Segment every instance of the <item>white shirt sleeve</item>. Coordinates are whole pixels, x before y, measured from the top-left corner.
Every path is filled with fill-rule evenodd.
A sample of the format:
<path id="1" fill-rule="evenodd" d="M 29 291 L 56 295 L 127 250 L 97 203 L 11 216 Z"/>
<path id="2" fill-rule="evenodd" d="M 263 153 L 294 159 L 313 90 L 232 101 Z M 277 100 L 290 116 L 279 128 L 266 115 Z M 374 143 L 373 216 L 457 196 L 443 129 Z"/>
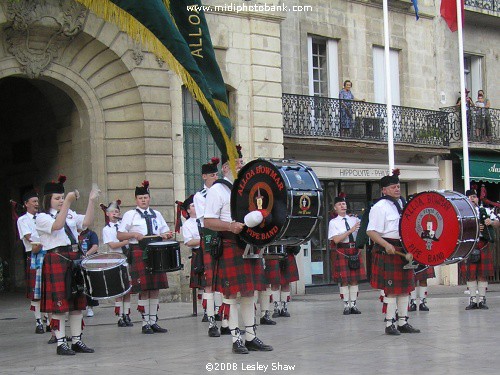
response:
<path id="1" fill-rule="evenodd" d="M 132 223 L 133 217 L 135 213 L 135 210 L 128 210 L 123 216 L 120 224 L 118 228 L 119 233 L 120 232 L 125 233 L 129 232 L 130 228 L 132 227 Z"/>
<path id="2" fill-rule="evenodd" d="M 52 228 L 53 224 L 56 220 L 49 215 L 44 213 L 41 213 L 37 215 L 36 222 L 36 226 L 37 232 L 40 232 L 45 233 L 50 235 L 52 232 Z"/>
<path id="3" fill-rule="evenodd" d="M 160 212 L 155 210 L 155 212 L 157 216 L 158 224 L 158 228 L 159 234 L 165 233 L 170 231 L 169 227 L 165 220 Z"/>
<path id="4" fill-rule="evenodd" d="M 197 192 L 194 196 L 193 201 L 195 208 L 197 218 L 202 218 L 204 217 L 205 209 L 206 198 L 199 192 Z"/>
<path id="5" fill-rule="evenodd" d="M 26 221 L 23 214 L 17 221 L 17 226 L 20 238 L 23 239 L 25 235 L 30 234 L 32 234 L 32 230 Z"/>
<path id="6" fill-rule="evenodd" d="M 367 231 L 371 231 L 372 230 L 377 232 L 380 234 L 385 233 L 385 214 L 383 208 L 383 206 L 379 204 L 375 204 L 371 209 L 369 215 L 369 222 L 367 227 Z"/>
<path id="7" fill-rule="evenodd" d="M 222 197 L 218 194 L 216 186 L 212 186 L 209 190 L 206 198 L 205 207 L 204 218 L 212 218 L 219 219 L 221 215 L 221 210 L 224 204 Z"/>
<path id="8" fill-rule="evenodd" d="M 331 240 L 336 235 L 337 235 L 335 230 L 334 219 L 331 219 L 329 223 L 328 235 L 328 239 Z"/>

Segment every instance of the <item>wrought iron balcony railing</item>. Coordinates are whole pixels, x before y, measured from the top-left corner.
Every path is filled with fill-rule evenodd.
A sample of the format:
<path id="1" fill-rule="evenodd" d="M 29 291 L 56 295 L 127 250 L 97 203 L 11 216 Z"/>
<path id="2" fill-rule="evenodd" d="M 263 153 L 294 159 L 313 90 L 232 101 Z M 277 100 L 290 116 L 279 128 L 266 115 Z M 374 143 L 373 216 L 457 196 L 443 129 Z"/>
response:
<path id="1" fill-rule="evenodd" d="M 291 136 L 310 136 L 387 142 L 387 107 L 383 104 L 318 97 L 289 94 L 283 94 L 283 106 L 284 134 Z M 393 106 L 393 121 L 394 141 L 398 143 L 414 144 L 432 146 L 449 146 L 449 129 L 447 112 L 397 106 Z"/>
<path id="2" fill-rule="evenodd" d="M 500 144 L 500 109 L 490 108 L 471 107 L 467 109 L 467 116 L 468 138 L 469 142 Z M 448 113 L 448 121 L 450 125 L 450 141 L 462 141 L 462 131 L 461 112 L 458 106 L 442 108 L 440 109 Z"/>
<path id="3" fill-rule="evenodd" d="M 500 8 L 499 1 L 497 0 L 465 0 L 465 5 L 468 6 L 482 10 L 497 12 L 500 12 Z"/>

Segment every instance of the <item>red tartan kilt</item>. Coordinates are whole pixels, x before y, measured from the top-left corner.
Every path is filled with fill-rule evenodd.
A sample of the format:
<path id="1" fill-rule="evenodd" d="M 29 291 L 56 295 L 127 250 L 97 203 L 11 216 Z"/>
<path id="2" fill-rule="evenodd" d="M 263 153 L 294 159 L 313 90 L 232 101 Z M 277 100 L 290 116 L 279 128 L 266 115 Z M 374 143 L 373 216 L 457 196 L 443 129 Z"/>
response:
<path id="1" fill-rule="evenodd" d="M 65 280 L 66 271 L 69 270 L 70 262 L 63 258 L 59 255 L 51 250 L 44 256 L 42 271 L 41 300 L 41 311 L 49 313 L 65 313 L 71 311 L 85 309 L 87 304 L 85 294 L 80 294 L 73 298 L 67 299 L 66 295 L 67 291 L 67 286 Z M 79 253 L 71 251 L 63 251 L 59 254 L 71 260 L 75 260 L 79 258 Z"/>
<path id="2" fill-rule="evenodd" d="M 214 262 L 212 257 L 209 251 L 205 251 L 204 247 L 202 247 L 203 249 L 204 275 L 203 273 L 204 278 L 203 283 L 204 286 L 212 286 L 213 282 L 214 268 Z"/>
<path id="3" fill-rule="evenodd" d="M 223 252 L 221 256 L 217 261 L 214 284 L 215 290 L 221 292 L 226 296 L 235 295 L 239 292 L 247 294 L 256 290 L 261 291 L 265 291 L 267 285 L 263 266 L 260 258 L 250 259 L 243 259 L 244 249 L 239 247 L 234 240 L 223 239 Z"/>
<path id="4" fill-rule="evenodd" d="M 281 281 L 280 260 L 275 259 L 271 260 L 272 259 L 266 259 L 265 262 L 265 273 L 266 281 L 268 284 L 275 285 L 280 285 Z"/>
<path id="5" fill-rule="evenodd" d="M 414 273 L 413 269 L 404 270 L 403 267 L 408 262 L 400 256 L 395 254 L 393 255 L 383 254 L 379 252 L 385 249 L 377 244 L 375 244 L 372 251 L 372 271 L 370 283 L 373 288 L 384 290 L 386 296 L 389 295 L 406 295 L 414 289 Z M 394 247 L 399 251 L 403 251 L 401 247 Z"/>
<path id="6" fill-rule="evenodd" d="M 476 248 L 481 248 L 481 254 L 480 259 L 478 263 L 469 263 L 469 259 L 464 260 L 460 263 L 462 282 L 478 280 L 476 279 L 480 278 L 486 278 L 494 276 L 494 251 L 492 247 L 488 243 L 481 239 L 476 246 Z"/>
<path id="7" fill-rule="evenodd" d="M 345 284 L 349 284 L 352 282 L 356 282 L 367 279 L 367 276 L 364 262 L 361 252 L 359 255 L 360 263 L 360 267 L 355 270 L 350 269 L 348 265 L 348 258 L 342 255 L 343 254 L 350 256 L 358 254 L 359 249 L 355 248 L 338 248 L 338 251 L 336 245 L 332 243 L 332 250 L 330 254 L 331 268 L 332 277 L 335 282 Z M 339 254 L 339 250 L 342 254 Z"/>
<path id="8" fill-rule="evenodd" d="M 190 278 L 190 282 L 189 287 L 192 288 L 200 288 L 200 289 L 204 288 L 205 284 L 204 275 L 203 273 L 195 273 L 193 270 L 193 264 L 194 260 L 195 259 L 191 258 L 191 265 Z M 204 267 L 206 267 L 205 264 Z"/>
<path id="9" fill-rule="evenodd" d="M 26 298 L 33 300 L 34 295 L 34 291 L 36 280 L 36 271 L 35 269 L 31 269 L 31 257 L 30 253 L 27 253 L 27 258 L 25 274 L 26 290 Z"/>
<path id="10" fill-rule="evenodd" d="M 429 267 L 423 271 L 416 273 L 415 274 L 415 282 L 420 281 L 426 281 L 427 279 L 434 278 L 436 277 L 434 268 L 435 267 L 431 266 Z"/>
<path id="11" fill-rule="evenodd" d="M 131 245 L 132 257 L 132 263 L 130 266 L 131 285 L 132 285 L 131 293 L 138 293 L 142 291 L 163 289 L 168 288 L 168 281 L 166 273 L 151 273 L 146 270 L 146 265 L 143 259 L 143 251 L 139 246 L 134 244 L 135 245 Z"/>
<path id="12" fill-rule="evenodd" d="M 285 286 L 292 282 L 299 281 L 299 273 L 297 265 L 295 256 L 292 254 L 288 254 L 285 258 L 279 261 L 280 263 L 280 273 L 281 277 L 280 284 L 281 286 Z"/>

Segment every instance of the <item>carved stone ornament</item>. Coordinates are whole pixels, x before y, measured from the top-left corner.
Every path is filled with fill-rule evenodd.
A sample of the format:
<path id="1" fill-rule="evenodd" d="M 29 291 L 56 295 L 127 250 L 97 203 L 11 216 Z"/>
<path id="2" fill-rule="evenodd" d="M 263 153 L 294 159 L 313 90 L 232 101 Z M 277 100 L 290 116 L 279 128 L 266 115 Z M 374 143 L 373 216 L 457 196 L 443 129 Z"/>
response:
<path id="1" fill-rule="evenodd" d="M 82 31 L 87 14 L 86 8 L 71 0 L 10 0 L 3 4 L 8 22 L 4 29 L 8 50 L 22 66 L 22 70 L 31 78 L 38 78 L 47 68 L 58 55 L 59 51 L 66 47 L 76 35 Z"/>

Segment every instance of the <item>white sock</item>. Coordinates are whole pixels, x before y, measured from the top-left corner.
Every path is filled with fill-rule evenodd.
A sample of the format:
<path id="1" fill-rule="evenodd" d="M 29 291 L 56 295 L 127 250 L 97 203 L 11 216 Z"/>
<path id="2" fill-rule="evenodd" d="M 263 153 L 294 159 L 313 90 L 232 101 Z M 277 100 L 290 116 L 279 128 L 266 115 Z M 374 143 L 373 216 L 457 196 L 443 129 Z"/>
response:
<path id="1" fill-rule="evenodd" d="M 410 298 L 413 302 L 414 301 L 417 299 L 417 295 L 416 288 L 410 292 Z"/>
<path id="2" fill-rule="evenodd" d="M 69 320 L 72 338 L 72 344 L 74 344 L 81 340 L 83 315 L 81 311 L 77 312 L 79 313 L 71 312 L 69 316 Z"/>
<path id="3" fill-rule="evenodd" d="M 260 310 L 261 312 L 260 317 L 263 317 L 265 314 L 269 309 L 271 295 L 271 291 L 269 288 L 265 290 L 267 291 L 259 291 L 258 294 L 258 302 L 260 306 Z"/>
<path id="4" fill-rule="evenodd" d="M 238 314 L 237 303 L 236 299 L 230 299 L 224 298 L 223 303 L 229 306 L 229 319 L 227 320 L 229 329 L 231 330 L 232 340 L 233 343 L 237 341 L 237 340 L 240 336 L 238 330 L 237 331 L 238 325 Z"/>
<path id="5" fill-rule="evenodd" d="M 351 285 L 353 286 L 349 286 L 349 298 L 351 302 L 351 306 L 355 306 L 358 294 L 359 288 L 359 286 L 357 285 Z"/>
<path id="6" fill-rule="evenodd" d="M 278 289 L 279 290 L 272 291 L 272 297 L 275 309 L 279 309 L 280 299 L 280 290 Z"/>
<path id="7" fill-rule="evenodd" d="M 385 320 L 386 318 L 386 326 L 388 327 L 393 324 L 393 322 L 395 318 L 397 306 L 396 302 L 396 298 L 392 297 L 389 297 L 385 296 L 384 299 L 384 303 L 388 304 L 387 305 L 386 314 Z"/>
<path id="8" fill-rule="evenodd" d="M 483 301 L 485 299 L 486 291 L 488 284 L 488 282 L 483 281 L 479 281 L 478 284 L 478 291 L 479 301 Z"/>
<path id="9" fill-rule="evenodd" d="M 467 285 L 469 289 L 470 293 L 470 297 L 472 300 L 472 302 L 477 302 L 476 296 L 476 292 L 478 288 L 478 284 L 477 281 L 473 280 L 475 281 L 467 281 Z"/>
<path id="10" fill-rule="evenodd" d="M 156 323 L 158 318 L 157 314 L 159 309 L 159 299 L 157 298 L 153 299 L 149 299 L 149 310 L 150 318 L 149 320 L 151 325 L 155 324 Z"/>
<path id="11" fill-rule="evenodd" d="M 130 310 L 131 304 L 130 302 L 123 302 L 123 314 L 128 315 L 130 314 Z"/>
<path id="12" fill-rule="evenodd" d="M 291 295 L 290 291 L 281 291 L 280 294 L 280 298 L 283 311 L 284 309 L 285 311 L 286 306 L 291 300 Z"/>
<path id="13" fill-rule="evenodd" d="M 40 305 L 40 301 L 31 301 L 31 306 L 35 307 L 34 308 L 34 313 L 35 319 L 40 321 L 40 325 L 41 323 L 41 317 Z M 39 324 L 37 321 L 37 325 Z"/>
<path id="14" fill-rule="evenodd" d="M 213 295 L 214 295 L 215 313 L 218 313 L 219 309 L 222 304 L 222 293 L 218 292 L 214 292 Z"/>
<path id="15" fill-rule="evenodd" d="M 255 320 L 254 297 L 240 297 L 240 306 L 243 323 L 245 327 L 245 341 L 252 341 L 255 337 L 255 329 L 254 331 Z"/>
<path id="16" fill-rule="evenodd" d="M 208 317 L 214 317 L 215 312 L 214 305 L 214 293 L 204 293 L 203 296 L 204 299 L 206 299 L 206 303 L 207 307 L 206 309 L 206 313 Z"/>
<path id="17" fill-rule="evenodd" d="M 58 340 L 57 345 L 59 346 L 63 344 L 62 340 L 65 336 L 65 315 L 64 313 L 60 314 L 55 314 L 55 312 L 52 316 L 53 321 L 54 320 L 58 320 L 59 322 L 59 329 L 54 329 L 54 332 L 55 336 Z"/>
<path id="18" fill-rule="evenodd" d="M 398 316 L 399 317 L 398 322 L 398 326 L 402 326 L 406 323 L 406 319 L 408 315 L 408 298 L 407 294 L 402 296 L 397 296 L 396 298 L 397 302 Z"/>
<path id="19" fill-rule="evenodd" d="M 142 326 L 145 326 L 149 324 L 150 316 L 150 310 L 149 299 L 144 299 L 146 300 L 138 300 L 138 306 L 142 307 L 144 311 L 145 312 L 141 312 L 142 316 Z"/>
<path id="20" fill-rule="evenodd" d="M 117 316 L 121 317 L 122 315 L 123 302 L 121 301 L 115 301 L 115 315 L 117 311 L 118 312 Z"/>
<path id="21" fill-rule="evenodd" d="M 419 289 L 419 293 L 420 301 L 423 302 L 427 297 L 428 292 L 428 288 L 423 286 L 420 286 Z"/>
<path id="22" fill-rule="evenodd" d="M 344 302 L 344 306 L 348 306 L 349 302 L 349 287 L 347 286 L 340 286 L 340 297 L 343 301 Z"/>

